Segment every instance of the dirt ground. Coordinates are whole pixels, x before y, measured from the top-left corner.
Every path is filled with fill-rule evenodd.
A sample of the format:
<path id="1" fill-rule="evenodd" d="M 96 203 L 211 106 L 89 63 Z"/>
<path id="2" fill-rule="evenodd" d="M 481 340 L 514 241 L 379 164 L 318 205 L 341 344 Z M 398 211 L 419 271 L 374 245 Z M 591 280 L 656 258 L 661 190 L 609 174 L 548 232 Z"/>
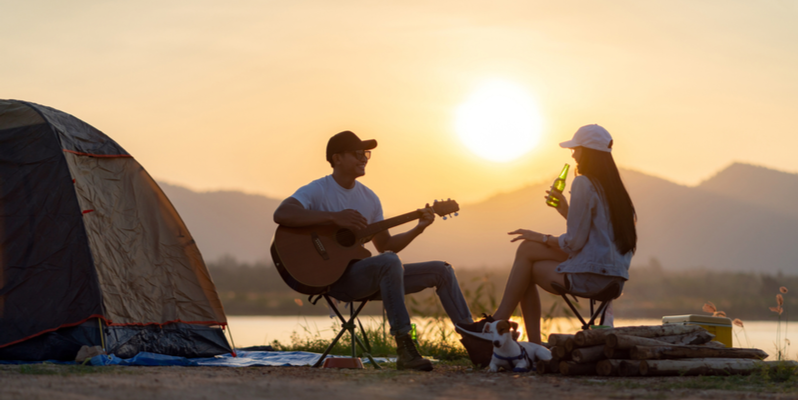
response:
<path id="1" fill-rule="evenodd" d="M 333 369 L 313 369 L 309 367 L 259 367 L 241 368 L 219 367 L 86 367 L 51 365 L 41 366 L 0 365 L 0 399 L 238 399 L 347 400 L 368 398 L 413 400 L 422 399 L 524 399 L 528 398 L 559 399 L 797 399 L 797 391 L 790 393 L 770 393 L 758 387 L 735 390 L 709 389 L 692 383 L 698 377 L 643 378 L 566 377 L 558 375 L 538 376 L 534 374 L 491 373 L 460 366 L 437 365 L 431 373 L 371 369 L 355 370 Z"/>

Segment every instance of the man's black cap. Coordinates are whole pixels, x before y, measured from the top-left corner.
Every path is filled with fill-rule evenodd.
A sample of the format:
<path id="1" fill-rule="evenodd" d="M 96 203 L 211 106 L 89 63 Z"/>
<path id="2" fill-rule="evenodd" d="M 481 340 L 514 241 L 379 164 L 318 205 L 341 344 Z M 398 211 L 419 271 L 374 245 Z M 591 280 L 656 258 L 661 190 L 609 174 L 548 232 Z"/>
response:
<path id="1" fill-rule="evenodd" d="M 377 140 L 360 140 L 357 135 L 350 131 L 343 131 L 331 137 L 327 145 L 326 156 L 327 161 L 331 162 L 333 154 L 351 151 L 364 150 L 369 150 L 377 147 Z"/>

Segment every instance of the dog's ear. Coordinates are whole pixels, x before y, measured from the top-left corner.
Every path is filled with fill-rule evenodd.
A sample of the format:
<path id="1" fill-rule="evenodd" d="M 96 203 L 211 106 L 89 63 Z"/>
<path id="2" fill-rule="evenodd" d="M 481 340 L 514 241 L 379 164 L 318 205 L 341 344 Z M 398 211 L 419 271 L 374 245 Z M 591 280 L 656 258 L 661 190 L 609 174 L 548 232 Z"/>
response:
<path id="1" fill-rule="evenodd" d="M 509 322 L 505 320 L 502 320 L 497 322 L 497 333 L 501 335 L 509 331 Z"/>
<path id="2" fill-rule="evenodd" d="M 512 330 L 517 331 L 518 331 L 518 327 L 519 327 L 518 323 L 513 321 L 509 321 L 510 326 Z"/>

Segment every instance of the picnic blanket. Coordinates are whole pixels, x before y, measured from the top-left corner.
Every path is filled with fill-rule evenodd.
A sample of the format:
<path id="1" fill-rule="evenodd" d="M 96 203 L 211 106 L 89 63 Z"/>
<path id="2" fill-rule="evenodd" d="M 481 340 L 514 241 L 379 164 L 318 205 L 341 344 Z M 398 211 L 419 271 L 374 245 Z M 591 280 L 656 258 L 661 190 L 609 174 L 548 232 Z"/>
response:
<path id="1" fill-rule="evenodd" d="M 123 366 L 197 366 L 230 367 L 277 366 L 309 366 L 314 364 L 322 354 L 309 352 L 295 351 L 291 352 L 279 351 L 249 351 L 237 350 L 236 356 L 229 354 L 206 358 L 185 358 L 145 352 L 141 352 L 129 359 L 122 359 L 114 355 L 98 355 L 91 358 L 86 364 L 96 366 L 118 365 Z M 0 364 L 22 364 L 43 363 L 43 362 L 9 361 L 0 360 Z M 62 364 L 77 364 L 73 361 L 44 361 L 44 363 Z M 374 357 L 377 363 L 387 362 L 388 358 Z M 365 358 L 361 362 L 365 364 L 371 362 Z M 329 355 L 325 358 L 335 358 L 344 356 L 333 356 Z"/>

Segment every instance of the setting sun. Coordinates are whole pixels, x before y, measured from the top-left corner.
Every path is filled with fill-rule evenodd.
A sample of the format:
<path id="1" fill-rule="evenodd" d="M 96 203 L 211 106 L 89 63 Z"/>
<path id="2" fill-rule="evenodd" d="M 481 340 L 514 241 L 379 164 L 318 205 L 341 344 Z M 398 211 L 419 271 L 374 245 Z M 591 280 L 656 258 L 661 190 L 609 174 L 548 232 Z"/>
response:
<path id="1" fill-rule="evenodd" d="M 461 105 L 456 112 L 455 129 L 464 145 L 480 157 L 497 162 L 507 162 L 518 158 L 529 151 L 537 144 L 541 131 L 541 119 L 535 103 L 529 94 L 519 86 L 506 81 L 490 81 L 479 87 L 466 102 Z"/>

